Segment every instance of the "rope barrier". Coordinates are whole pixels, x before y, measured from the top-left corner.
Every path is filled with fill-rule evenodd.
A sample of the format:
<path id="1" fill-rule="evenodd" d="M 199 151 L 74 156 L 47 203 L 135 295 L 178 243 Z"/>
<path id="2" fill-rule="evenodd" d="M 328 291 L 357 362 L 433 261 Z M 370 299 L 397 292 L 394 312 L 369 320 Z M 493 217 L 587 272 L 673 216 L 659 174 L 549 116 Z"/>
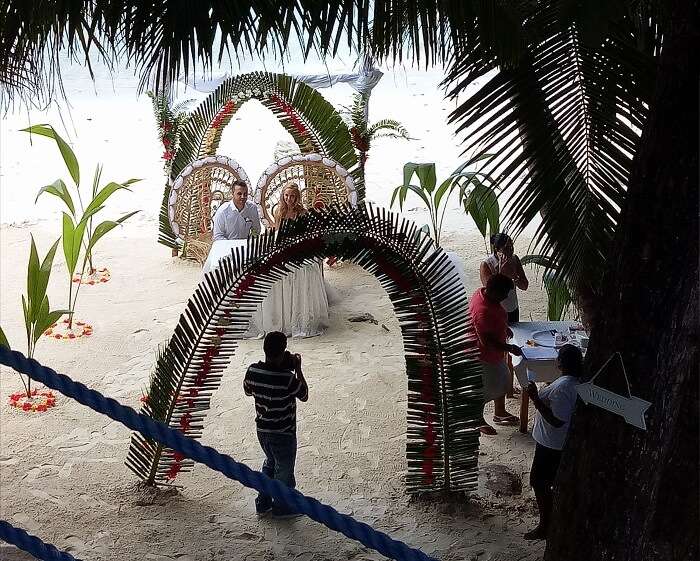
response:
<path id="1" fill-rule="evenodd" d="M 68 553 L 59 550 L 53 545 L 45 543 L 37 537 L 27 533 L 26 531 L 15 527 L 4 521 L 0 521 L 0 539 L 6 542 L 14 545 L 20 549 L 29 553 L 38 559 L 46 561 L 79 561 Z"/>
<path id="2" fill-rule="evenodd" d="M 421 551 L 391 537 L 328 506 L 254 470 L 230 457 L 185 436 L 181 433 L 93 390 L 63 375 L 18 352 L 0 346 L 0 363 L 10 367 L 98 412 L 175 450 L 197 462 L 202 463 L 245 486 L 266 494 L 283 503 L 296 512 L 301 513 L 333 530 L 340 532 L 347 537 L 357 541 L 389 558 L 399 561 L 437 561 Z"/>

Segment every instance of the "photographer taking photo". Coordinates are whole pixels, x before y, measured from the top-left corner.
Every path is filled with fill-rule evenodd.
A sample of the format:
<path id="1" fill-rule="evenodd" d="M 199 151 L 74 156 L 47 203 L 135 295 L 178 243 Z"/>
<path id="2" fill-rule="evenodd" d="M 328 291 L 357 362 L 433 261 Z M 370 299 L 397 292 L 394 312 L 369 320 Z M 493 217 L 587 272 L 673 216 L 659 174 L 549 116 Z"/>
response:
<path id="1" fill-rule="evenodd" d="M 250 365 L 245 376 L 243 386 L 246 395 L 253 396 L 255 401 L 257 436 L 265 456 L 261 471 L 270 477 L 278 480 L 293 488 L 295 487 L 294 471 L 297 445 L 296 432 L 296 399 L 304 402 L 308 400 L 308 387 L 301 368 L 301 355 L 289 353 L 286 349 L 288 337 L 280 332 L 270 332 L 265 337 L 263 347 L 266 360 Z M 299 515 L 285 505 L 273 501 L 269 495 L 259 494 L 255 502 L 256 511 L 259 516 L 269 513 L 278 518 L 287 518 Z"/>

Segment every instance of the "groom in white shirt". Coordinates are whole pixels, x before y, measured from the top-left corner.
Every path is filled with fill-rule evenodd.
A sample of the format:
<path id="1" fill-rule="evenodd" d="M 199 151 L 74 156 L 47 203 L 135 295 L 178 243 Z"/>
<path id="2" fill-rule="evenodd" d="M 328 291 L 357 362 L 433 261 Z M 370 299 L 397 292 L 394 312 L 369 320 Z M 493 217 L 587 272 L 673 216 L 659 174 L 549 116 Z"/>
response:
<path id="1" fill-rule="evenodd" d="M 231 202 L 223 203 L 214 215 L 213 222 L 213 241 L 223 240 L 246 239 L 252 232 L 255 236 L 261 233 L 261 224 L 256 204 L 248 201 L 248 188 L 245 182 L 238 180 L 233 183 L 233 194 Z"/>

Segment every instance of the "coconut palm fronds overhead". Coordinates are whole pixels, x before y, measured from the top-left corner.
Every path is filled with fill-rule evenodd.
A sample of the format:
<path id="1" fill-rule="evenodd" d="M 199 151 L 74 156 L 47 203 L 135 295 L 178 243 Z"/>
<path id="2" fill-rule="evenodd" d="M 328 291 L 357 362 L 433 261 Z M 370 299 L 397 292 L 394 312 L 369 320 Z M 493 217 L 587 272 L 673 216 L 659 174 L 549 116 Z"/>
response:
<path id="1" fill-rule="evenodd" d="M 194 0 L 157 0 L 149 2 L 116 0 L 66 0 L 60 1 L 2 0 L 0 11 L 0 84 L 9 100 L 18 95 L 26 99 L 38 93 L 48 98 L 60 83 L 60 61 L 68 57 L 89 63 L 99 58 L 108 63 L 118 60 L 128 62 L 140 76 L 143 87 L 150 84 L 157 90 L 195 69 L 206 73 L 215 64 L 233 57 L 268 53 L 281 55 L 292 40 L 301 45 L 306 53 L 316 47 L 325 52 L 336 51 L 342 43 L 351 45 L 358 36 L 357 15 L 364 14 L 364 29 L 367 21 L 367 0 L 355 1 L 333 0 L 326 2 L 283 0 L 275 2 L 260 1 Z"/>

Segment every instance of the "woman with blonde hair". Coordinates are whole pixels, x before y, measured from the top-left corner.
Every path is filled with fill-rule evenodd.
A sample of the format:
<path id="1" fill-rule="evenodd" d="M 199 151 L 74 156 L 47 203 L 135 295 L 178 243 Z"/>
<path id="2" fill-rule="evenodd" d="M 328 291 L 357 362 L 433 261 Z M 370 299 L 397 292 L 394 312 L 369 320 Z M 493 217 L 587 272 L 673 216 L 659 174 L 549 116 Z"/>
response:
<path id="1" fill-rule="evenodd" d="M 251 319 L 247 336 L 261 337 L 268 333 L 278 331 L 292 337 L 309 337 L 321 334 L 329 322 L 327 289 L 322 274 L 321 263 L 308 262 L 300 267 L 294 268 L 273 285 L 264 301 L 259 306 Z M 283 221 L 296 219 L 308 212 L 301 203 L 301 194 L 298 184 L 289 181 L 282 189 L 280 200 L 274 211 L 274 228 L 279 229 Z"/>
<path id="2" fill-rule="evenodd" d="M 301 193 L 298 185 L 294 182 L 290 182 L 283 187 L 281 194 L 280 201 L 274 211 L 274 227 L 279 228 L 283 220 L 288 219 L 295 219 L 307 212 L 301 202 Z"/>

